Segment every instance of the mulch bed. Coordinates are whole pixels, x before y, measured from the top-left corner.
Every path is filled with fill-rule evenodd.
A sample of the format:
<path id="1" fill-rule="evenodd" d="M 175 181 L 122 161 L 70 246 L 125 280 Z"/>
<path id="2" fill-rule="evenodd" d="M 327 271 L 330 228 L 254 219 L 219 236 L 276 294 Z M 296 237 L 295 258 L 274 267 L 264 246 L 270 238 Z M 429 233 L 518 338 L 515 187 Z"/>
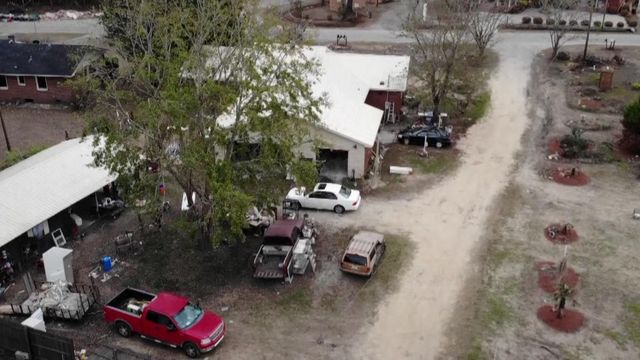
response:
<path id="1" fill-rule="evenodd" d="M 602 101 L 593 99 L 594 98 L 586 97 L 581 97 L 578 106 L 582 109 L 584 109 L 590 111 L 598 111 L 603 105 Z"/>
<path id="2" fill-rule="evenodd" d="M 589 183 L 590 179 L 585 173 L 577 169 L 572 177 L 571 174 L 572 168 L 557 168 L 551 170 L 551 179 L 560 184 L 572 186 L 583 186 Z"/>
<path id="3" fill-rule="evenodd" d="M 538 272 L 538 286 L 544 291 L 548 293 L 554 293 L 556 289 L 557 284 L 561 281 L 571 288 L 575 288 L 577 285 L 579 280 L 579 276 L 572 267 L 568 267 L 565 269 L 564 274 L 560 277 L 557 271 L 557 264 L 550 261 L 541 261 L 536 263 L 536 268 Z"/>
<path id="4" fill-rule="evenodd" d="M 563 152 L 564 152 L 561 145 L 560 140 L 560 139 L 555 137 L 548 140 L 548 155 L 558 154 L 558 155 L 562 156 Z"/>
<path id="5" fill-rule="evenodd" d="M 565 224 L 553 223 L 544 228 L 544 235 L 546 239 L 556 244 L 569 244 L 577 241 L 579 238 L 577 231 L 573 228 L 568 229 L 566 233 L 562 233 L 564 232 L 560 231 L 564 228 Z M 557 229 L 555 237 L 551 237 L 551 229 Z"/>
<path id="6" fill-rule="evenodd" d="M 564 310 L 564 314 L 562 318 L 558 319 L 552 305 L 544 305 L 538 309 L 537 314 L 538 318 L 550 327 L 558 331 L 569 333 L 573 333 L 579 330 L 584 325 L 585 319 L 583 314 L 575 310 L 567 309 Z"/>

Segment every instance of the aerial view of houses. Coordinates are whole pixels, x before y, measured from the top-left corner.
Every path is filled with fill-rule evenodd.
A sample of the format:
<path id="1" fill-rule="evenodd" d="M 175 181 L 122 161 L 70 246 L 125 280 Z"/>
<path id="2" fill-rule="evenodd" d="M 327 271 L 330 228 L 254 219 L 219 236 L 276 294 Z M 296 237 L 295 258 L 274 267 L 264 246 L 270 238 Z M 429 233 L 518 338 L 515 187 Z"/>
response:
<path id="1" fill-rule="evenodd" d="M 640 137 L 640 38 L 636 32 L 638 1 L 625 1 L 297 0 L 184 1 L 176 0 L 35 0 L 0 2 L 0 359 L 86 360 L 149 359 L 640 359 Z"/>

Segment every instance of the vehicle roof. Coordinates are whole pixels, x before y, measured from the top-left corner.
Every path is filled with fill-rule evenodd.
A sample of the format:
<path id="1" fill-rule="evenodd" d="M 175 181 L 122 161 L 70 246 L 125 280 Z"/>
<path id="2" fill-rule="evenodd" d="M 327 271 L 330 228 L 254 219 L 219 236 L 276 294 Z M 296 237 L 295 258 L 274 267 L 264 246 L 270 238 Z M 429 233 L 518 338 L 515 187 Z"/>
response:
<path id="1" fill-rule="evenodd" d="M 331 183 L 319 183 L 314 187 L 314 191 L 324 191 L 335 192 L 339 192 L 342 186 L 341 184 Z"/>
<path id="2" fill-rule="evenodd" d="M 147 309 L 171 316 L 175 315 L 182 310 L 189 301 L 186 297 L 166 292 L 160 292 L 153 301 L 151 301 L 147 307 Z"/>
<path id="3" fill-rule="evenodd" d="M 304 221 L 301 217 L 297 219 L 286 219 L 278 220 L 269 226 L 265 232 L 264 237 L 284 237 L 289 238 L 293 232 L 294 228 L 300 229 L 304 226 Z"/>
<path id="4" fill-rule="evenodd" d="M 349 244 L 347 248 L 346 253 L 352 254 L 356 254 L 361 255 L 366 257 L 371 251 L 374 246 L 379 242 L 383 241 L 384 235 L 375 232 L 365 231 L 361 231 L 354 235 Z"/>

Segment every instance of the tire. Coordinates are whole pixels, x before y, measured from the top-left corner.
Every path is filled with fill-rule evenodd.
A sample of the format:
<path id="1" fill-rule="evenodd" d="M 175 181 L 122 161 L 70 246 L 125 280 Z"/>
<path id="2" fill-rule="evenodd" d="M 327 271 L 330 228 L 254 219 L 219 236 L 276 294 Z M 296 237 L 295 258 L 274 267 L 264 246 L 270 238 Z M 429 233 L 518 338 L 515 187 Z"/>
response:
<path id="1" fill-rule="evenodd" d="M 334 210 L 335 213 L 340 214 L 344 213 L 345 209 L 344 207 L 340 205 L 336 205 L 333 210 Z"/>
<path id="2" fill-rule="evenodd" d="M 190 358 L 196 358 L 200 356 L 200 351 L 196 345 L 190 342 L 186 342 L 182 347 L 184 351 L 186 356 Z"/>
<path id="3" fill-rule="evenodd" d="M 410 141 L 408 138 L 404 138 L 403 142 L 405 145 L 409 145 Z"/>
<path id="4" fill-rule="evenodd" d="M 436 142 L 436 148 L 441 148 L 443 147 L 443 143 L 441 141 L 437 141 L 439 142 Z"/>
<path id="5" fill-rule="evenodd" d="M 124 322 L 120 321 L 116 322 L 116 330 L 120 336 L 127 338 L 131 335 L 132 331 L 130 326 Z"/>

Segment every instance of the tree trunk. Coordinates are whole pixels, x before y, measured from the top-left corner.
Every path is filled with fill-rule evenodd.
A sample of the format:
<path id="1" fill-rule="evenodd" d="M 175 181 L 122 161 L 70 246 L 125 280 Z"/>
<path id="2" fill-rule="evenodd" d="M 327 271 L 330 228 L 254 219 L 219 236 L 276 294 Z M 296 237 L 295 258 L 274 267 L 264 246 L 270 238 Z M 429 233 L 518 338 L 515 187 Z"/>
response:
<path id="1" fill-rule="evenodd" d="M 438 94 L 437 94 L 433 96 L 433 105 L 434 103 L 433 112 L 432 123 L 437 123 L 439 118 L 440 113 L 439 110 L 440 98 Z"/>

